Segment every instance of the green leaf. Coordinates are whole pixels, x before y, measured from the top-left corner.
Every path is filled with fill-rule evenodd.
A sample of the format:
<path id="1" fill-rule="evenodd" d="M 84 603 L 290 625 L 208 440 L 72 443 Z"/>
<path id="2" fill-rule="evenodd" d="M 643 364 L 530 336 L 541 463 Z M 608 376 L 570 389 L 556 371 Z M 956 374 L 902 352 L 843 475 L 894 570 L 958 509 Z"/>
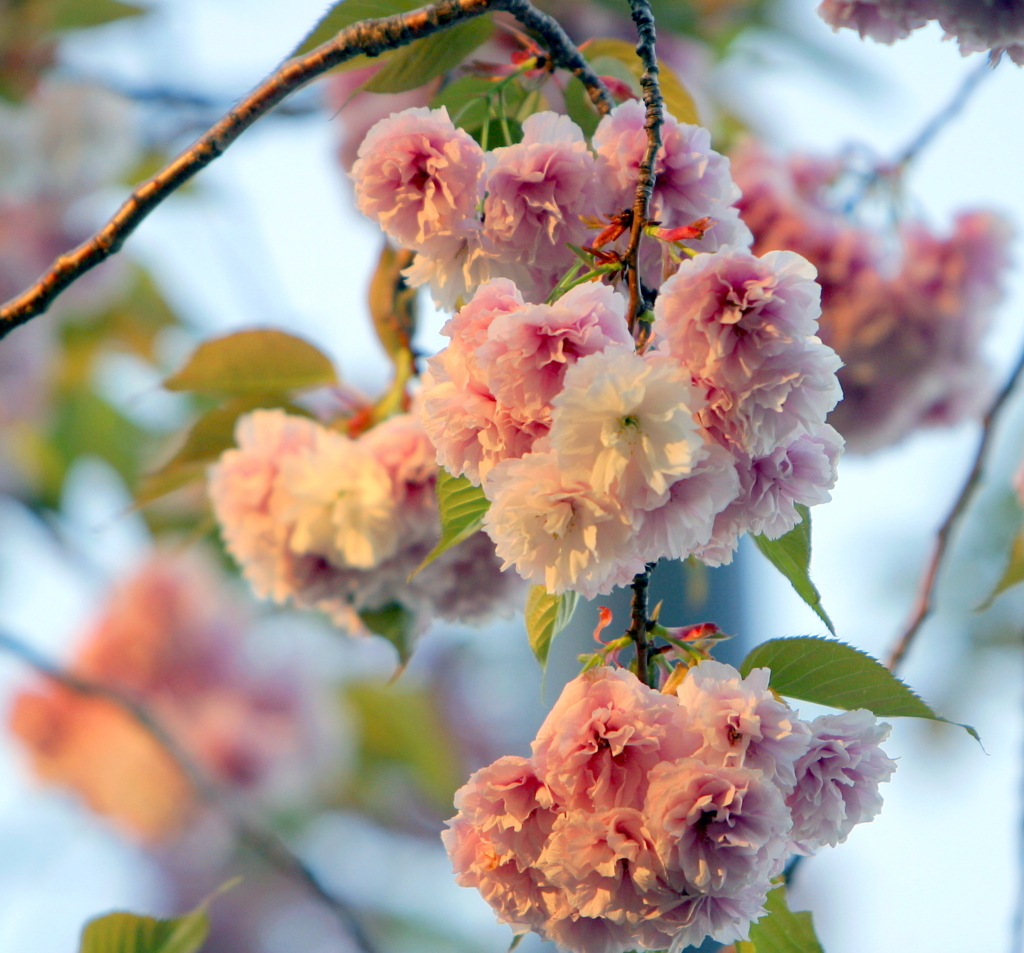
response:
<path id="1" fill-rule="evenodd" d="M 164 386 L 173 391 L 189 391 L 223 397 L 238 397 L 272 394 L 281 394 L 338 382 L 332 361 L 316 347 L 303 339 L 272 328 L 242 331 L 204 342 L 196 349 L 183 368 L 165 380 Z"/>
<path id="2" fill-rule="evenodd" d="M 387 62 L 362 88 L 367 91 L 378 93 L 395 93 L 415 89 L 453 69 L 471 53 L 489 39 L 495 27 L 489 14 L 461 22 L 450 28 L 422 38 L 396 51 Z"/>
<path id="3" fill-rule="evenodd" d="M 209 929 L 209 919 L 205 905 L 179 918 L 164 920 L 123 912 L 112 913 L 89 921 L 82 931 L 80 953 L 197 953 L 205 942 Z"/>
<path id="4" fill-rule="evenodd" d="M 364 787 L 371 808 L 380 808 L 380 786 L 384 786 L 393 797 L 393 767 L 402 766 L 438 809 L 446 810 L 451 807 L 453 796 L 463 777 L 455 740 L 442 714 L 443 710 L 435 696 L 425 689 L 373 683 L 360 683 L 347 686 L 345 696 L 358 718 L 359 764 L 355 783 Z M 407 810 L 407 799 L 402 799 L 402 807 Z M 374 784 L 378 778 L 383 784 Z"/>
<path id="5" fill-rule="evenodd" d="M 442 468 L 439 472 L 436 489 L 441 527 L 441 539 L 415 571 L 420 571 L 444 552 L 468 538 L 480 529 L 485 515 L 490 505 L 481 487 L 475 486 L 464 476 L 455 477 Z"/>
<path id="6" fill-rule="evenodd" d="M 591 138 L 596 129 L 601 117 L 591 101 L 583 84 L 577 77 L 573 76 L 569 79 L 564 92 L 566 111 L 568 115 L 582 130 L 587 138 Z"/>
<path id="7" fill-rule="evenodd" d="M 811 912 L 793 912 L 788 907 L 785 886 L 779 886 L 769 892 L 765 906 L 768 913 L 750 926 L 750 942 L 756 953 L 825 953 L 815 933 Z M 742 948 L 737 944 L 737 952 Z"/>
<path id="8" fill-rule="evenodd" d="M 328 11 L 294 51 L 293 56 L 302 55 L 334 37 L 339 31 L 353 24 L 366 19 L 380 18 L 410 11 L 422 5 L 421 0 L 339 0 Z M 361 56 L 349 61 L 342 65 L 339 69 L 349 69 L 371 62 L 369 58 Z"/>
<path id="9" fill-rule="evenodd" d="M 990 607 L 997 597 L 1005 591 L 1024 581 L 1024 531 L 1015 537 L 1010 550 L 1009 561 L 1003 574 L 996 586 L 976 611 L 981 611 Z"/>
<path id="10" fill-rule="evenodd" d="M 674 70 L 659 59 L 659 77 L 663 97 L 667 111 L 680 122 L 692 124 L 700 124 L 699 115 L 694 101 Z M 594 40 L 586 46 L 583 52 L 588 60 L 592 62 L 603 57 L 613 58 L 624 64 L 635 79 L 639 80 L 643 73 L 643 66 L 636 52 L 633 44 L 623 40 L 608 38 Z"/>
<path id="11" fill-rule="evenodd" d="M 50 26 L 55 31 L 73 30 L 97 26 L 128 17 L 136 16 L 147 12 L 144 7 L 112 0 L 56 0 L 52 3 Z"/>
<path id="12" fill-rule="evenodd" d="M 835 629 L 821 602 L 820 594 L 810 578 L 809 569 L 811 554 L 811 522 L 809 508 L 798 503 L 796 508 L 802 517 L 801 522 L 788 533 L 776 540 L 769 540 L 763 536 L 755 536 L 754 541 L 759 549 L 791 583 L 796 592 L 824 623 L 830 632 L 835 636 Z"/>
<path id="13" fill-rule="evenodd" d="M 415 616 L 400 603 L 394 602 L 375 610 L 364 610 L 359 613 L 360 618 L 371 631 L 385 638 L 395 646 L 402 665 L 406 664 L 411 656 L 413 642 L 415 635 Z"/>
<path id="14" fill-rule="evenodd" d="M 570 622 L 579 598 L 575 592 L 568 591 L 560 595 L 549 594 L 544 587 L 539 585 L 531 587 L 527 598 L 525 610 L 525 620 L 529 644 L 541 666 L 545 668 L 553 639 Z"/>
<path id="15" fill-rule="evenodd" d="M 940 716 L 903 682 L 871 656 L 845 643 L 833 639 L 806 636 L 771 640 L 756 647 L 748 654 L 741 667 L 744 677 L 754 668 L 765 667 L 771 669 L 770 686 L 781 695 L 845 710 L 864 708 L 881 717 L 915 717 L 955 724 Z M 977 733 L 971 726 L 960 725 L 979 741 Z"/>
<path id="16" fill-rule="evenodd" d="M 453 123 L 471 133 L 481 130 L 488 116 L 487 97 L 493 96 L 491 113 L 492 133 L 492 142 L 498 143 L 502 142 L 500 127 L 494 125 L 499 106 L 495 92 L 496 80 L 473 76 L 463 76 L 444 86 L 431 101 L 430 108 L 434 109 L 445 106 Z M 520 113 L 529 97 L 518 81 L 512 80 L 503 87 L 502 99 L 505 107 L 505 116 L 511 122 L 527 118 Z"/>

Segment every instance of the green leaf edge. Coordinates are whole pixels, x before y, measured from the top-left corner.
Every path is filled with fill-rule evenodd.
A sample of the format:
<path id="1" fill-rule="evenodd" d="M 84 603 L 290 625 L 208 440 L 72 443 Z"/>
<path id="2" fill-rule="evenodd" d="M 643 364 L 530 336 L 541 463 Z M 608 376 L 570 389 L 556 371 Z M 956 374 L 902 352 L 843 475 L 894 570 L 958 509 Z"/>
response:
<path id="1" fill-rule="evenodd" d="M 754 667 L 768 667 L 771 672 L 769 683 L 772 688 L 782 695 L 842 710 L 855 710 L 830 701 L 825 701 L 802 694 L 795 694 L 776 687 L 775 682 L 777 675 L 786 669 L 772 668 L 768 661 L 760 658 L 771 647 L 800 642 L 810 642 L 840 647 L 851 652 L 875 666 L 905 690 L 912 700 L 922 708 L 922 713 L 878 711 L 874 708 L 861 704 L 856 707 L 866 707 L 879 717 L 914 717 L 937 721 L 963 728 L 976 740 L 981 743 L 980 735 L 972 726 L 951 721 L 938 714 L 909 686 L 871 655 L 841 640 L 818 636 L 797 636 L 769 640 L 754 647 L 747 655 L 740 667 L 741 676 L 746 677 Z"/>
<path id="2" fill-rule="evenodd" d="M 543 585 L 534 585 L 529 591 L 524 612 L 524 616 L 529 644 L 542 669 L 546 670 L 551 645 L 556 637 L 570 622 L 580 599 L 576 592 L 569 590 L 559 595 L 549 594 Z M 537 628 L 537 622 L 542 622 L 541 626 Z M 537 605 L 546 601 L 547 605 Z"/>
<path id="3" fill-rule="evenodd" d="M 472 485 L 465 476 L 456 477 L 441 467 L 438 475 L 436 492 L 442 528 L 441 539 L 409 576 L 414 576 L 445 552 L 467 539 L 480 529 L 490 504 L 484 495 L 482 488 Z M 478 515 L 460 529 L 453 532 L 452 528 L 456 514 L 451 511 L 457 507 L 457 514 L 468 509 L 471 513 L 474 507 L 479 508 L 482 500 L 484 504 Z M 452 494 L 459 493 L 469 496 L 469 490 L 478 491 L 462 502 L 451 503 Z M 457 489 L 449 489 L 454 484 L 459 484 Z"/>

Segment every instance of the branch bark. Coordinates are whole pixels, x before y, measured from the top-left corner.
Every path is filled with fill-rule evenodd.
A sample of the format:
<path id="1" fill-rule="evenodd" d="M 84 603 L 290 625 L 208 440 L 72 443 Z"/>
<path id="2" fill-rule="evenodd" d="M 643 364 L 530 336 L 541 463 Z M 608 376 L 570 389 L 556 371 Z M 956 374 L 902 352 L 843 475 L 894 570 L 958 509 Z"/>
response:
<path id="1" fill-rule="evenodd" d="M 629 0 L 632 16 L 637 28 L 639 38 L 636 50 L 644 66 L 644 71 L 640 81 L 646 108 L 645 128 L 647 135 L 647 145 L 639 169 L 630 239 L 624 257 L 628 270 L 629 302 L 629 330 L 634 331 L 639 315 L 653 303 L 645 299 L 639 264 L 639 251 L 644 229 L 648 223 L 650 206 L 656 181 L 655 165 L 657 153 L 661 146 L 661 130 L 664 120 L 664 102 L 660 86 L 659 69 L 656 51 L 656 32 L 654 19 L 649 0 Z"/>
<path id="2" fill-rule="evenodd" d="M 649 635 L 650 624 L 648 595 L 650 576 L 656 567 L 656 563 L 647 563 L 643 572 L 636 575 L 630 586 L 633 592 L 631 607 L 631 624 L 626 634 L 634 641 L 637 664 L 637 676 L 646 686 L 655 687 L 652 682 L 656 670 L 650 665 L 653 647 Z"/>
<path id="3" fill-rule="evenodd" d="M 912 614 L 891 649 L 886 662 L 887 667 L 893 671 L 898 670 L 922 626 L 934 611 L 935 591 L 939 573 L 952 539 L 984 476 L 984 469 L 998 420 L 1005 405 L 1024 375 L 1024 353 L 1022 353 L 1009 378 L 983 418 L 982 435 L 969 473 L 952 507 L 937 532 L 932 552 L 921 581 Z"/>
<path id="4" fill-rule="evenodd" d="M 138 185 L 106 225 L 75 249 L 57 258 L 47 272 L 30 288 L 0 308 L 0 337 L 45 311 L 60 292 L 122 247 L 123 243 L 151 211 L 225 151 L 247 129 L 293 93 L 327 71 L 363 52 L 373 57 L 432 34 L 453 24 L 495 10 L 507 11 L 542 38 L 555 64 L 579 77 L 599 111 L 607 112 L 611 103 L 606 87 L 558 23 L 524 0 L 443 0 L 404 14 L 363 21 L 343 29 L 336 36 L 305 55 L 288 60 L 200 138 L 155 175 Z"/>
<path id="5" fill-rule="evenodd" d="M 0 649 L 22 660 L 41 674 L 74 693 L 107 701 L 119 708 L 149 734 L 174 762 L 197 796 L 227 818 L 238 842 L 244 844 L 267 863 L 285 875 L 302 883 L 322 902 L 328 906 L 361 953 L 377 953 L 376 947 L 366 934 L 354 911 L 343 901 L 325 890 L 314 873 L 273 834 L 259 827 L 237 812 L 223 792 L 146 706 L 117 690 L 105 685 L 81 678 L 45 658 L 23 642 L 5 633 L 0 633 Z"/>

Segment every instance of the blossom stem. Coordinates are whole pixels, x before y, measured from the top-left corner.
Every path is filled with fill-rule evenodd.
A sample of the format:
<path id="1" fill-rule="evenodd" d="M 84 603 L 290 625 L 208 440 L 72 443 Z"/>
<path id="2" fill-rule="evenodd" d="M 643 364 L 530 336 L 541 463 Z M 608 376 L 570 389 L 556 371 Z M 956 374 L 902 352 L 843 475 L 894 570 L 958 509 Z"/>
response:
<path id="1" fill-rule="evenodd" d="M 656 32 L 654 19 L 649 0 L 629 0 L 632 16 L 637 28 L 639 40 L 636 50 L 644 66 L 644 71 L 640 81 L 646 108 L 645 128 L 647 135 L 647 145 L 639 169 L 630 239 L 624 258 L 628 269 L 629 303 L 628 317 L 630 330 L 634 329 L 639 315 L 654 303 L 644 300 L 639 264 L 639 248 L 646 228 L 656 179 L 655 165 L 657 153 L 661 146 L 661 130 L 664 119 L 664 102 L 660 86 L 658 62 L 656 52 Z"/>
<path id="2" fill-rule="evenodd" d="M 133 698 L 109 686 L 79 677 L 39 654 L 35 649 L 9 634 L 0 632 L 0 650 L 18 658 L 55 683 L 76 694 L 109 702 L 121 710 L 149 735 L 169 756 L 199 798 L 221 813 L 229 822 L 237 841 L 284 875 L 300 882 L 330 909 L 361 953 L 377 953 L 377 948 L 367 935 L 354 912 L 347 903 L 327 891 L 312 870 L 274 834 L 259 827 L 243 816 L 229 803 L 229 799 L 149 709 Z"/>
<path id="3" fill-rule="evenodd" d="M 648 596 L 650 576 L 656 567 L 656 563 L 647 563 L 644 571 L 635 576 L 630 586 L 633 592 L 631 607 L 631 624 L 626 634 L 634 643 L 636 647 L 637 676 L 646 686 L 655 687 L 652 680 L 656 679 L 657 669 L 650 664 L 653 648 L 649 635 L 652 622 L 648 613 Z"/>
<path id="4" fill-rule="evenodd" d="M 373 57 L 437 32 L 456 23 L 497 9 L 509 13 L 542 38 L 555 65 L 568 70 L 580 79 L 598 110 L 606 114 L 612 104 L 606 87 L 556 20 L 533 7 L 529 0 L 442 0 L 406 13 L 362 21 L 346 28 L 310 52 L 290 59 L 159 172 L 134 188 L 127 200 L 100 230 L 72 251 L 58 257 L 43 276 L 27 290 L 0 307 L 0 337 L 45 311 L 63 290 L 120 249 L 127 238 L 154 209 L 209 164 L 221 155 L 242 133 L 291 94 L 334 67 L 363 53 Z"/>
<path id="5" fill-rule="evenodd" d="M 984 469 L 993 439 L 996 425 L 1006 403 L 1024 374 L 1024 351 L 1005 384 L 983 418 L 981 438 L 969 473 L 952 507 L 937 532 L 932 552 L 921 581 L 912 614 L 890 651 L 886 664 L 893 672 L 899 668 L 923 624 L 934 611 L 935 593 L 938 576 L 951 540 L 983 479 Z"/>

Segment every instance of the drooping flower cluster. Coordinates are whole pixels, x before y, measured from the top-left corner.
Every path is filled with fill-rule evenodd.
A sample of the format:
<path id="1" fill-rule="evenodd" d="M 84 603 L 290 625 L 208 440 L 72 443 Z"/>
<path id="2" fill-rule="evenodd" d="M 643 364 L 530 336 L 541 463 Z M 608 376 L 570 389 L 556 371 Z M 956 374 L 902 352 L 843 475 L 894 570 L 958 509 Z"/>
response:
<path id="1" fill-rule="evenodd" d="M 796 155 L 783 162 L 749 139 L 733 153 L 733 171 L 744 192 L 738 206 L 755 236 L 754 250 L 760 254 L 783 248 L 798 252 L 816 266 L 822 297 L 821 338 L 840 355 L 845 365 L 838 373 L 845 397 L 829 421 L 843 434 L 851 448 L 866 452 L 894 443 L 918 427 L 951 424 L 981 411 L 989 394 L 990 372 L 980 352 L 981 339 L 1000 300 L 1008 263 L 1009 226 L 1001 216 L 986 212 L 963 212 L 957 217 L 950 237 L 935 236 L 920 223 L 905 223 L 898 232 L 903 252 L 894 265 L 892 252 L 868 228 L 859 227 L 828 203 L 828 188 L 843 172 L 841 163 Z"/>
<path id="2" fill-rule="evenodd" d="M 316 421 L 277 410 L 257 410 L 240 418 L 236 428 L 236 448 L 226 451 L 210 472 L 209 493 L 227 547 L 258 596 L 326 612 L 338 624 L 354 632 L 366 631 L 358 614 L 396 608 L 415 616 L 414 628 L 423 629 L 433 617 L 475 622 L 514 604 L 521 587 L 514 578 L 500 573 L 490 543 L 480 533 L 452 549 L 409 578 L 440 538 L 435 489 L 437 471 L 436 452 L 415 415 L 396 415 L 353 439 Z"/>
<path id="3" fill-rule="evenodd" d="M 468 300 L 442 330 L 452 343 L 430 361 L 420 402 L 425 426 L 445 468 L 482 486 L 491 506 L 484 523 L 504 564 L 556 594 L 572 588 L 590 598 L 628 581 L 649 562 L 695 554 L 713 565 L 729 561 L 743 532 L 781 536 L 801 519 L 796 507 L 827 501 L 843 441 L 824 419 L 839 398 L 836 355 L 815 337 L 819 303 L 813 268 L 793 253 L 756 258 L 746 249 L 752 239 L 734 204 L 739 196 L 726 159 L 712 150 L 707 130 L 666 118 L 652 213 L 666 230 L 700 224 L 685 241 L 683 264 L 665 241 L 646 240 L 642 275 L 659 292 L 653 345 L 638 355 L 628 324 L 625 298 L 609 284 L 579 284 L 551 303 L 544 303 L 575 257 L 568 244 L 583 243 L 584 217 L 610 216 L 630 206 L 645 142 L 643 105 L 630 100 L 600 120 L 591 154 L 581 131 L 565 117 L 543 112 L 525 120 L 523 142 L 484 153 L 439 110 L 408 109 L 374 125 L 353 170 L 358 205 L 396 239 L 418 250 L 409 280 L 431 285 L 443 304 L 462 296 Z M 483 217 L 467 215 L 473 194 Z"/>
<path id="4" fill-rule="evenodd" d="M 888 780 L 896 766 L 878 747 L 890 730 L 866 710 L 823 716 L 808 725 L 768 690 L 768 669 L 756 669 L 744 679 L 730 666 L 706 660 L 689 671 L 674 696 L 651 690 L 625 669 L 594 668 L 569 683 L 537 734 L 531 758 L 504 757 L 474 774 L 456 796 L 458 812 L 443 835 L 460 886 L 476 887 L 501 919 L 519 933 L 533 930 L 567 950 L 583 953 L 618 953 L 639 947 L 677 951 L 710 937 L 726 943 L 747 938 L 750 923 L 763 914 L 767 892 L 791 852 L 807 853 L 844 840 L 855 825 L 872 819 L 880 809 L 879 783 Z"/>
<path id="5" fill-rule="evenodd" d="M 238 794 L 262 799 L 293 791 L 298 765 L 316 753 L 318 729 L 294 673 L 276 671 L 272 677 L 256 672 L 246 660 L 243 649 L 247 614 L 223 589 L 211 561 L 158 552 L 113 593 L 100 620 L 79 647 L 69 669 L 80 678 L 110 687 L 144 703 L 182 746 L 216 781 Z M 109 816 L 142 838 L 158 839 L 177 830 L 194 808 L 194 790 L 164 749 L 126 712 L 108 700 L 54 685 L 26 690 L 16 698 L 10 716 L 12 730 L 28 748 L 35 773 L 44 780 L 73 788 L 98 812 Z"/>
<path id="6" fill-rule="evenodd" d="M 602 119 L 593 138 L 595 153 L 589 150 L 582 130 L 566 117 L 545 111 L 526 118 L 521 142 L 484 152 L 468 134 L 453 125 L 445 109 L 409 108 L 375 124 L 364 141 L 352 170 L 358 207 L 398 242 L 419 252 L 407 276 L 412 285 L 429 284 L 438 305 L 450 309 L 484 283 L 499 276 L 512 279 L 526 302 L 544 302 L 559 278 L 577 260 L 567 244 L 584 245 L 591 234 L 581 217 L 606 217 L 632 207 L 637 171 L 646 145 L 643 104 L 627 100 Z M 668 116 L 663 131 L 664 146 L 659 153 L 652 212 L 665 228 L 675 228 L 709 216 L 714 221 L 704 235 L 688 242 L 696 250 L 713 251 L 725 244 L 749 244 L 750 236 L 733 205 L 740 195 L 729 174 L 728 160 L 710 148 L 710 134 L 702 127 L 680 123 Z M 668 259 L 653 241 L 645 252 L 646 280 L 659 286 Z"/>
<path id="7" fill-rule="evenodd" d="M 947 38 L 956 38 L 962 54 L 992 50 L 1005 50 L 1018 65 L 1024 64 L 1024 5 L 1014 0 L 898 0 L 823 0 L 818 9 L 820 16 L 834 29 L 847 28 L 857 30 L 861 37 L 870 37 L 879 42 L 891 44 L 934 20 L 944 29 Z"/>

